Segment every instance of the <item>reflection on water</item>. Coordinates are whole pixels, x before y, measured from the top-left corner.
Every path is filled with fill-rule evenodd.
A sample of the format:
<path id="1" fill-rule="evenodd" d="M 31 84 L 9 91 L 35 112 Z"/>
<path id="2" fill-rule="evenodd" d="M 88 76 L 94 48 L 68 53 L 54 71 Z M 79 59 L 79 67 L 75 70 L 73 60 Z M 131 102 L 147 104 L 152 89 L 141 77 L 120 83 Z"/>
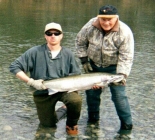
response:
<path id="1" fill-rule="evenodd" d="M 52 21 L 59 22 L 62 26 L 64 33 L 64 37 L 62 45 L 68 47 L 75 52 L 74 43 L 75 36 L 82 26 L 92 17 L 96 16 L 99 8 L 103 5 L 109 3 L 118 7 L 120 18 L 130 26 L 134 34 L 135 40 L 135 59 L 131 74 L 127 82 L 127 92 L 131 106 L 133 117 L 134 127 L 133 132 L 134 136 L 134 140 L 139 140 L 137 139 L 146 140 L 146 139 L 153 140 L 155 137 L 155 104 L 154 106 L 155 96 L 155 37 L 154 0 L 148 0 L 139 1 L 129 0 L 116 0 L 118 1 L 108 0 L 103 1 L 101 0 L 96 1 L 94 0 L 68 0 L 67 2 L 64 0 L 48 0 L 42 1 L 30 0 L 24 1 L 16 0 L 16 2 L 9 0 L 0 0 L 0 55 L 0 121 L 0 138 L 3 140 L 29 140 L 50 139 L 59 139 L 63 140 L 68 139 L 77 139 L 81 140 L 86 139 L 92 139 L 111 140 L 114 136 L 119 128 L 119 123 L 114 106 L 110 99 L 111 98 L 109 90 L 107 87 L 102 95 L 102 100 L 100 114 L 101 118 L 98 125 L 87 125 L 87 116 L 85 96 L 85 92 L 79 92 L 83 98 L 83 103 L 80 120 L 79 121 L 79 136 L 74 138 L 67 136 L 65 130 L 65 119 L 60 121 L 57 125 L 57 128 L 44 129 L 38 127 L 39 122 L 37 116 L 36 111 L 31 92 L 26 84 L 20 81 L 8 71 L 8 67 L 13 60 L 29 48 L 35 45 L 44 43 L 43 32 L 45 24 Z M 61 104 L 57 104 L 58 108 Z"/>

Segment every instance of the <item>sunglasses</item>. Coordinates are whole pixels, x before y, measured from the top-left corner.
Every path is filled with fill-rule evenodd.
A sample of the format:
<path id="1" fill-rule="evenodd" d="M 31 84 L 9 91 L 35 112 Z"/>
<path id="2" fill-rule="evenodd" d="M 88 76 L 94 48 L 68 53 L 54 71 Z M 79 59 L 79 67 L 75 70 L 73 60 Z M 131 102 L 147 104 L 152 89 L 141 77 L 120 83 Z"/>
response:
<path id="1" fill-rule="evenodd" d="M 48 36 L 52 36 L 54 34 L 56 36 L 58 36 L 63 33 L 59 32 L 53 32 L 55 33 L 51 32 L 46 32 L 44 33 Z"/>

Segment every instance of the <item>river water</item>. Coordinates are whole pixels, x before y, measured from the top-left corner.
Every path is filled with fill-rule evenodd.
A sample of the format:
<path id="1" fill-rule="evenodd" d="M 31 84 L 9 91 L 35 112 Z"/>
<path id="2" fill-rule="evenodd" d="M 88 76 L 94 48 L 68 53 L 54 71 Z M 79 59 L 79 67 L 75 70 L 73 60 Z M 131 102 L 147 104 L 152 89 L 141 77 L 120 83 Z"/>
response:
<path id="1" fill-rule="evenodd" d="M 110 93 L 107 87 L 102 94 L 102 98 L 100 114 L 101 116 L 100 122 L 98 126 L 91 125 L 87 126 L 87 115 L 85 97 L 85 92 L 79 92 L 83 98 L 83 104 L 80 119 L 78 123 L 79 127 L 79 135 L 73 138 L 66 135 L 65 128 L 65 119 L 62 120 L 57 124 L 57 128 L 45 129 L 38 129 L 39 122 L 37 116 L 35 105 L 32 97 L 32 93 L 26 84 L 19 80 L 13 75 L 10 73 L 8 68 L 11 62 L 25 51 L 33 46 L 45 43 L 43 32 L 46 24 L 52 21 L 57 22 L 61 24 L 64 32 L 64 37 L 62 45 L 68 47 L 75 52 L 74 44 L 75 36 L 82 26 L 91 18 L 96 16 L 100 7 L 106 4 L 110 4 L 114 5 L 118 8 L 120 19 L 129 25 L 134 33 L 135 43 L 135 55 L 133 67 L 130 75 L 127 81 L 127 86 L 126 90 L 128 95 L 132 113 L 134 126 L 133 131 L 134 140 L 155 140 L 155 18 L 154 16 L 155 10 L 154 6 L 155 2 L 154 0 L 103 0 L 56 0 L 0 0 L 0 140 L 48 140 L 46 139 L 54 140 L 64 140 L 68 139 L 81 140 L 112 140 L 114 136 L 119 128 L 119 122 L 113 103 L 112 104 Z M 56 107 L 62 106 L 59 102 Z"/>

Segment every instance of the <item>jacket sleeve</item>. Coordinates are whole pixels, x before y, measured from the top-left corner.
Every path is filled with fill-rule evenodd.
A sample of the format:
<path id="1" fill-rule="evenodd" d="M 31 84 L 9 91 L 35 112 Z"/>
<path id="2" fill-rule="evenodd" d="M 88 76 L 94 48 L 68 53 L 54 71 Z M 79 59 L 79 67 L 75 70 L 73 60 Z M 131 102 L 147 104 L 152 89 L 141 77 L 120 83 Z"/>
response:
<path id="1" fill-rule="evenodd" d="M 73 53 L 71 53 L 70 64 L 70 73 L 69 71 L 70 74 L 68 75 L 76 75 L 81 74 L 81 72 L 78 62 L 77 62 L 75 57 Z"/>
<path id="2" fill-rule="evenodd" d="M 125 36 L 124 40 L 121 45 L 119 49 L 118 61 L 117 66 L 117 73 L 121 73 L 127 75 L 125 76 L 129 76 L 133 62 L 134 54 L 134 40 L 133 35 L 130 29 L 128 27 L 128 30 L 126 30 L 126 35 L 123 36 Z"/>
<path id="3" fill-rule="evenodd" d="M 29 72 L 30 68 L 31 68 L 32 62 L 31 63 L 30 58 L 31 58 L 29 52 L 27 51 L 19 57 L 13 62 L 11 64 L 9 68 L 11 70 L 9 71 L 16 75 L 18 72 L 22 71 L 26 73 Z"/>
<path id="4" fill-rule="evenodd" d="M 76 54 L 79 58 L 82 57 L 86 57 L 87 55 L 87 49 L 89 42 L 88 37 L 90 29 L 91 31 L 93 19 L 90 20 L 90 21 L 86 23 L 78 33 L 75 40 Z"/>

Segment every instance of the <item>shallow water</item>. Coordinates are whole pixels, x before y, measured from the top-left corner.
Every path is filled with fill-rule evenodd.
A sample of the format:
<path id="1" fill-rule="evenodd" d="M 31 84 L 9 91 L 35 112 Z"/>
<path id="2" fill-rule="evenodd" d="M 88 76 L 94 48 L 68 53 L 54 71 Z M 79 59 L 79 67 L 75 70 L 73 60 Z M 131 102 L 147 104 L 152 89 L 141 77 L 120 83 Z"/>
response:
<path id="1" fill-rule="evenodd" d="M 98 1 L 92 0 L 67 0 L 69 1 L 61 0 L 54 0 L 52 1 L 48 0 L 42 1 L 28 0 L 24 1 L 16 0 L 16 2 L 9 0 L 0 0 L 0 70 L 0 136 L 1 140 L 43 140 L 47 139 L 58 140 L 56 139 L 65 140 L 67 139 L 82 140 L 92 139 L 97 140 L 112 140 L 114 136 L 119 128 L 119 122 L 113 103 L 112 104 L 110 93 L 107 87 L 102 94 L 102 100 L 100 108 L 100 115 L 101 117 L 99 125 L 87 125 L 87 114 L 85 98 L 85 92 L 79 92 L 83 98 L 83 104 L 80 119 L 78 123 L 79 127 L 79 135 L 73 138 L 66 135 L 65 128 L 65 119 L 61 120 L 57 125 L 57 128 L 47 129 L 38 129 L 39 121 L 37 117 L 36 108 L 32 97 L 32 93 L 26 84 L 17 79 L 9 72 L 8 68 L 11 62 L 29 48 L 35 45 L 44 43 L 43 32 L 45 24 L 52 21 L 61 23 L 64 33 L 64 37 L 62 45 L 68 47 L 75 52 L 74 43 L 75 36 L 82 26 L 92 17 L 96 16 L 99 8 L 103 5 L 109 3 L 118 7 L 120 19 L 128 24 L 131 28 L 134 34 L 135 40 L 135 55 L 133 67 L 130 75 L 127 81 L 127 86 L 126 90 L 128 95 L 132 113 L 134 126 L 133 130 L 134 140 L 155 140 L 155 57 L 155 20 L 154 15 L 155 11 L 154 6 L 154 0 L 145 0 L 141 1 L 129 0 L 131 1 L 123 0 L 118 0 L 114 2 L 113 0 Z M 62 105 L 59 102 L 56 107 L 57 108 Z"/>

